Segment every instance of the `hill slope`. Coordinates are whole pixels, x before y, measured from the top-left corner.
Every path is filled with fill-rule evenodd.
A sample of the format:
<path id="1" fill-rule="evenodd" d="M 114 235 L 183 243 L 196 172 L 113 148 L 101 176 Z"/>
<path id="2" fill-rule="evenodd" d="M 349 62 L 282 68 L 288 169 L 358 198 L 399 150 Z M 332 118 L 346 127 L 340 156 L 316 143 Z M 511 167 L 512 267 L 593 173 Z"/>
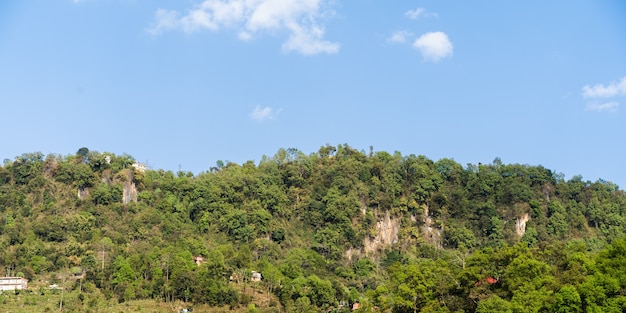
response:
<path id="1" fill-rule="evenodd" d="M 422 156 L 357 151 L 346 145 L 320 147 L 319 151 L 308 156 L 295 149 L 281 149 L 272 157 L 264 157 L 260 163 L 222 164 L 198 174 L 145 169 L 128 155 L 94 152 L 82 147 L 76 155 L 63 156 L 28 153 L 6 162 L 0 169 L 0 274 L 29 278 L 31 291 L 54 282 L 94 299 L 119 302 L 147 299 L 166 302 L 181 301 L 218 307 L 248 308 L 251 303 L 268 312 L 350 311 L 355 302 L 361 311 L 426 312 L 489 312 L 490 308 L 513 312 L 602 310 L 626 308 L 625 284 L 616 273 L 624 262 L 626 198 L 616 185 L 606 181 L 588 182 L 577 176 L 566 182 L 562 176 L 540 166 L 504 164 L 497 158 L 493 163 L 463 166 L 448 158 L 434 161 Z M 241 286 L 251 284 L 265 292 L 267 302 L 242 291 Z M 67 308 L 83 312 L 90 303 L 82 300 Z M 263 274 L 262 282 L 251 282 L 253 270 Z"/>

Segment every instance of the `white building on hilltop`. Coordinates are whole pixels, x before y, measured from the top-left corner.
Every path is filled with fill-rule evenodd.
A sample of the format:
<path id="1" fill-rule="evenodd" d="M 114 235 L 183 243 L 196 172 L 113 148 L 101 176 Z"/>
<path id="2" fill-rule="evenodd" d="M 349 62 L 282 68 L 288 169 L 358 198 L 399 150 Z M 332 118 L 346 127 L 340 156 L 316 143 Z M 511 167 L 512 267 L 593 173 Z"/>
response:
<path id="1" fill-rule="evenodd" d="M 142 173 L 146 171 L 147 167 L 147 165 L 142 163 L 136 162 L 132 164 L 132 167 L 136 169 L 137 171 Z"/>

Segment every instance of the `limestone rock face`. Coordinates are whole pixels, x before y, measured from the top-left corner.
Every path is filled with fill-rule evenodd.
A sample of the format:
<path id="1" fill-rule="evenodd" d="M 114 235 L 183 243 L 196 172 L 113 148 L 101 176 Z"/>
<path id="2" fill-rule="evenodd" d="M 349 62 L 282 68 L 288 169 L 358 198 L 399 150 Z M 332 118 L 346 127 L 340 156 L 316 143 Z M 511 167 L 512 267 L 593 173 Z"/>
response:
<path id="1" fill-rule="evenodd" d="M 134 170 L 128 170 L 123 173 L 117 181 L 122 184 L 123 190 L 122 200 L 123 204 L 127 204 L 131 202 L 137 202 L 137 196 L 138 194 L 135 182 L 134 181 Z"/>
<path id="2" fill-rule="evenodd" d="M 424 225 L 423 234 L 426 241 L 440 248 L 442 247 L 443 231 L 443 225 L 436 227 L 433 222 L 432 216 L 430 215 L 428 206 L 423 206 L 424 212 L 423 219 Z"/>
<path id="3" fill-rule="evenodd" d="M 135 182 L 131 181 L 129 182 L 125 182 L 123 185 L 123 191 L 122 200 L 123 204 L 127 204 L 131 202 L 137 202 L 137 196 L 138 194 Z"/>
<path id="4" fill-rule="evenodd" d="M 119 173 L 115 175 L 112 175 L 110 170 L 106 170 L 102 172 L 101 182 L 108 185 L 121 184 L 123 189 L 122 198 L 122 203 L 127 204 L 131 202 L 137 202 L 138 196 L 138 192 L 136 184 L 134 180 L 135 176 L 132 170 L 123 170 Z M 79 187 L 77 191 L 77 195 L 79 199 L 84 200 L 88 199 L 90 193 L 88 188 L 81 188 Z"/>
<path id="5" fill-rule="evenodd" d="M 89 191 L 88 189 L 83 187 L 79 187 L 77 191 L 77 194 L 78 198 L 82 200 L 86 200 L 89 196 Z"/>
<path id="6" fill-rule="evenodd" d="M 515 224 L 515 228 L 516 234 L 520 237 L 521 237 L 525 234 L 526 228 L 526 223 L 530 220 L 530 216 L 527 212 L 521 217 L 516 219 Z"/>
<path id="7" fill-rule="evenodd" d="M 400 218 L 391 218 L 389 212 L 386 212 L 384 217 L 376 223 L 376 234 L 374 238 L 366 237 L 364 241 L 364 250 L 366 254 L 372 253 L 380 249 L 390 246 L 398 241 L 398 237 L 400 222 Z"/>

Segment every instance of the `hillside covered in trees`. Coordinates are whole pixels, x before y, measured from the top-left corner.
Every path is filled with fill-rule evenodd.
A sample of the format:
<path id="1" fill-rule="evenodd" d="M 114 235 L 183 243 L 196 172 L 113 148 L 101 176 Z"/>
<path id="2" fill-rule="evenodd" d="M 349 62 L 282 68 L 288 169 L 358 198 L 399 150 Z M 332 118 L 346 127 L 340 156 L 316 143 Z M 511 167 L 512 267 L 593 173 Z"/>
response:
<path id="1" fill-rule="evenodd" d="M 26 153 L 0 165 L 0 276 L 19 276 L 29 279 L 29 293 L 45 295 L 49 284 L 61 285 L 68 294 L 64 310 L 80 312 L 97 311 L 111 303 L 127 303 L 140 300 L 163 302 L 182 301 L 191 305 L 256 312 L 621 312 L 626 310 L 626 197 L 616 184 L 606 181 L 589 182 L 576 175 L 570 180 L 541 166 L 506 164 L 496 158 L 491 164 L 461 165 L 451 159 L 431 160 L 424 156 L 356 150 L 347 145 L 325 146 L 309 156 L 295 149 L 281 149 L 273 156 L 240 164 L 218 161 L 215 166 L 200 174 L 145 169 L 130 156 L 96 152 L 83 148 L 69 156 Z M 263 275 L 260 282 L 252 281 L 253 270 Z"/>

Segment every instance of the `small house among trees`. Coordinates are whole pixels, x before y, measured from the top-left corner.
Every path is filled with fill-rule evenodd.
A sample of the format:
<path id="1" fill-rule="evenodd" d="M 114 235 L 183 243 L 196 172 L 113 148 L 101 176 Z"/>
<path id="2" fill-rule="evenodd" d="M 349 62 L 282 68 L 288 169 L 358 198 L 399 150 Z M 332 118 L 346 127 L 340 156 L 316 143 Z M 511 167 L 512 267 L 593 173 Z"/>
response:
<path id="1" fill-rule="evenodd" d="M 136 169 L 139 172 L 144 173 L 146 171 L 147 167 L 147 165 L 142 163 L 136 162 L 132 164 L 132 167 Z"/>
<path id="2" fill-rule="evenodd" d="M 18 290 L 27 289 L 27 286 L 28 280 L 24 278 L 18 277 L 4 277 L 0 278 L 0 291 L 13 290 Z"/>
<path id="3" fill-rule="evenodd" d="M 193 261 L 197 266 L 201 266 L 200 265 L 207 262 L 204 258 L 203 256 L 195 256 L 193 257 Z"/>
<path id="4" fill-rule="evenodd" d="M 498 283 L 499 280 L 493 277 L 486 277 L 481 280 L 476 282 L 475 285 L 476 286 L 478 286 L 484 284 L 492 285 Z"/>
<path id="5" fill-rule="evenodd" d="M 253 282 L 260 282 L 262 280 L 262 276 L 261 273 L 254 271 L 252 271 L 251 274 L 250 281 Z"/>

